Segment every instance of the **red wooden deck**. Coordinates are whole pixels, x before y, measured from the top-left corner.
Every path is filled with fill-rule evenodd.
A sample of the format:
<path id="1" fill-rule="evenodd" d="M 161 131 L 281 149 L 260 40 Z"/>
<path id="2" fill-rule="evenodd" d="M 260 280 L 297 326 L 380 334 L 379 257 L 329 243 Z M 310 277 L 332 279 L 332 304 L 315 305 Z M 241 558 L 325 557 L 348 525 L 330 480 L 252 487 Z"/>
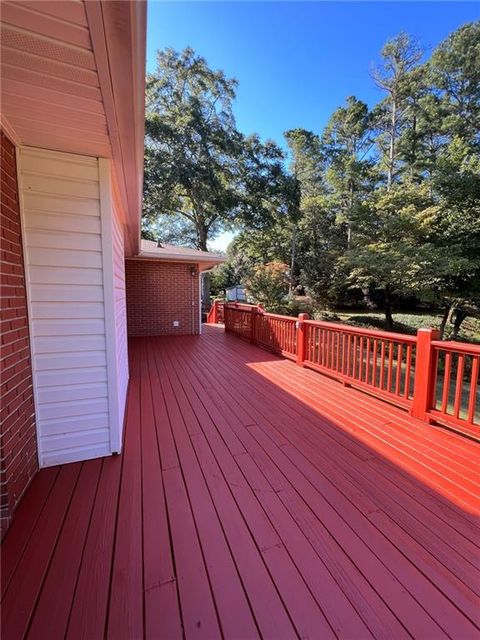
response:
<path id="1" fill-rule="evenodd" d="M 397 408 L 224 334 L 221 328 L 209 327 L 202 337 L 135 339 L 131 344 L 131 375 L 124 455 L 48 469 L 38 474 L 23 500 L 2 547 L 3 638 L 116 638 L 272 638 L 377 638 L 466 639 L 479 637 L 479 535 L 476 516 L 480 509 L 478 468 L 480 445 L 459 436 L 415 421 Z"/>

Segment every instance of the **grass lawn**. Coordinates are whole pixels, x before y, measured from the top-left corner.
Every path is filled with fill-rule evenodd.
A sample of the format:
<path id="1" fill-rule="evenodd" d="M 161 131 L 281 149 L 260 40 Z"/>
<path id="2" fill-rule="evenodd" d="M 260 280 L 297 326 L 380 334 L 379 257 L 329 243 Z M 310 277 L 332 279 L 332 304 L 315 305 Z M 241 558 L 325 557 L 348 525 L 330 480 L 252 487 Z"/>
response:
<path id="1" fill-rule="evenodd" d="M 394 330 L 398 333 L 415 334 L 418 329 L 424 327 L 438 328 L 441 321 L 441 314 L 414 312 L 400 312 L 393 315 L 395 325 Z M 349 310 L 347 311 L 337 311 L 332 313 L 332 316 L 336 316 L 342 321 L 348 324 L 361 327 L 384 330 L 384 316 L 382 312 L 353 311 Z M 459 335 L 459 340 L 480 344 L 480 319 L 468 317 L 463 323 Z M 452 326 L 448 324 L 446 328 L 445 339 L 448 339 L 452 329 Z"/>

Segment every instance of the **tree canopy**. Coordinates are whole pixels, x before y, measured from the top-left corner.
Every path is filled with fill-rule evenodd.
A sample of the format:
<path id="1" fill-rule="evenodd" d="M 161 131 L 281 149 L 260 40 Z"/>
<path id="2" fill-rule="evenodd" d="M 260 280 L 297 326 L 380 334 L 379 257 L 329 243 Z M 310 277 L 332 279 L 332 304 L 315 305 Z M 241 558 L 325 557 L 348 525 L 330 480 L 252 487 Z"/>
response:
<path id="1" fill-rule="evenodd" d="M 332 115 L 322 133 L 295 129 L 284 133 L 290 152 L 290 174 L 296 182 L 297 197 L 292 206 L 295 216 L 281 218 L 255 236 L 245 227 L 235 244 L 236 251 L 249 252 L 251 263 L 267 264 L 277 260 L 291 265 L 291 283 L 309 294 L 317 303 L 329 307 L 355 300 L 383 305 L 386 315 L 386 326 L 392 328 L 392 307 L 404 296 L 435 305 L 445 310 L 444 322 L 454 309 L 478 310 L 480 289 L 480 26 L 478 22 L 465 25 L 452 34 L 426 60 L 420 44 L 404 32 L 386 43 L 372 72 L 372 79 L 383 92 L 383 98 L 370 109 L 359 97 L 351 96 Z"/>
<path id="2" fill-rule="evenodd" d="M 197 55 L 190 47 L 179 53 L 171 49 L 158 52 L 156 72 L 147 76 L 147 95 L 144 198 L 144 234 L 162 233 L 158 223 L 162 216 L 173 218 L 178 229 L 183 229 L 188 242 L 194 241 L 198 249 L 207 250 L 207 240 L 222 228 L 242 222 L 252 227 L 263 228 L 278 211 L 288 210 L 289 201 L 290 180 L 283 167 L 283 155 L 281 149 L 272 141 L 262 142 L 257 135 L 246 136 L 238 131 L 232 109 L 237 85 L 236 80 L 226 77 L 222 71 L 211 69 L 204 58 Z"/>
<path id="3" fill-rule="evenodd" d="M 331 307 L 354 302 L 384 307 L 387 327 L 392 327 L 392 309 L 405 297 L 442 308 L 445 323 L 455 310 L 457 319 L 479 308 L 480 288 L 480 21 L 458 28 L 427 57 L 420 44 L 404 32 L 386 43 L 370 73 L 382 95 L 378 103 L 370 107 L 357 96 L 350 96 L 332 114 L 323 131 L 311 131 L 298 127 L 285 132 L 286 155 L 276 143 L 238 131 L 232 109 L 238 83 L 212 68 L 191 50 L 159 52 L 156 72 L 148 77 L 147 92 L 145 187 L 143 233 L 206 249 L 208 240 L 229 226 L 238 232 L 228 252 L 228 260 L 213 279 L 214 287 L 247 282 L 258 298 L 268 302 L 270 292 L 285 296 L 285 303 L 299 292 L 308 294 L 318 306 Z"/>

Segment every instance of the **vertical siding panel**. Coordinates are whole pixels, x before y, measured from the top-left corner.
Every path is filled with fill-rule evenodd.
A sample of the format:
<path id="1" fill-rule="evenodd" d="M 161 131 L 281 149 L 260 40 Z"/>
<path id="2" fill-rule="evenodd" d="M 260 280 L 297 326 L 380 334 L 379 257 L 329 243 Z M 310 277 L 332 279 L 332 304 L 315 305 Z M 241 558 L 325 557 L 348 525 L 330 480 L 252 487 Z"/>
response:
<path id="1" fill-rule="evenodd" d="M 105 408 L 109 385 L 97 373 L 107 366 L 105 319 L 105 293 L 102 275 L 102 247 L 98 159 L 70 154 L 25 148 L 20 151 L 20 171 L 26 253 L 26 267 L 29 277 L 28 291 L 31 321 L 33 365 L 39 421 L 38 427 L 40 464 L 44 466 L 86 459 L 110 454 L 110 420 Z"/>
<path id="2" fill-rule="evenodd" d="M 117 376 L 120 432 L 123 433 L 123 426 L 129 377 L 127 331 L 125 267 L 124 246 L 124 232 L 119 200 L 114 198 L 112 224 L 113 230 L 114 292 L 115 326 L 116 342 Z"/>

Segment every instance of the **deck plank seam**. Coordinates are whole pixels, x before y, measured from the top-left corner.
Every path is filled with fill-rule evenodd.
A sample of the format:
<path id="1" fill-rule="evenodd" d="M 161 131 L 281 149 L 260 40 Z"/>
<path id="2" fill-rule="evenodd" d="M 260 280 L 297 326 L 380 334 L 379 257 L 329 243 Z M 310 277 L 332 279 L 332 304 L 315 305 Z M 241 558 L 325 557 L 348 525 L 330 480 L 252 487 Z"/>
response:
<path id="1" fill-rule="evenodd" d="M 272 426 L 275 430 L 275 426 L 273 425 Z M 268 433 L 267 436 L 269 435 Z M 332 504 L 331 506 L 333 506 Z M 339 515 L 340 515 L 340 514 L 339 513 Z M 347 522 L 347 524 L 348 524 L 348 523 Z M 379 559 L 380 559 L 380 558 L 379 557 Z M 414 566 L 414 565 L 413 564 L 413 566 Z M 387 568 L 388 568 L 388 567 L 387 566 Z"/>

